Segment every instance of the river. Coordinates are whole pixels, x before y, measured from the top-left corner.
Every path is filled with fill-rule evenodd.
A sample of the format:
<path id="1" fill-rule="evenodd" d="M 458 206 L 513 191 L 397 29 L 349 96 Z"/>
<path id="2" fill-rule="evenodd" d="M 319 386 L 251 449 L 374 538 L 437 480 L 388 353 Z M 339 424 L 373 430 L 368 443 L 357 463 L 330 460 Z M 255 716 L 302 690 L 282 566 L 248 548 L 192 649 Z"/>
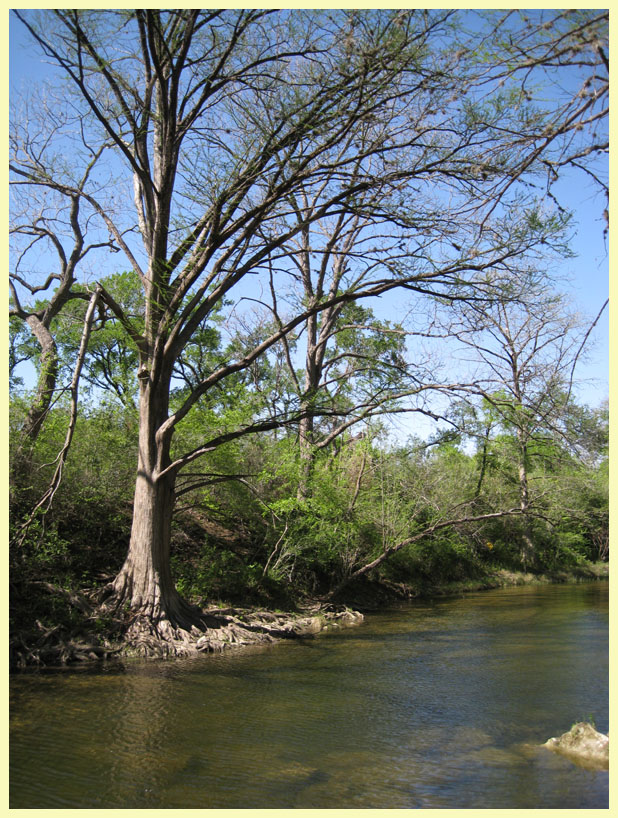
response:
<path id="1" fill-rule="evenodd" d="M 538 745 L 570 728 L 576 720 L 594 720 L 599 731 L 608 733 L 608 582 L 574 585 L 527 586 L 412 603 L 395 610 L 369 615 L 361 626 L 308 639 L 189 660 L 133 663 L 101 669 L 61 670 L 16 674 L 10 678 L 10 808 L 608 808 L 608 773 L 584 769 Z"/>

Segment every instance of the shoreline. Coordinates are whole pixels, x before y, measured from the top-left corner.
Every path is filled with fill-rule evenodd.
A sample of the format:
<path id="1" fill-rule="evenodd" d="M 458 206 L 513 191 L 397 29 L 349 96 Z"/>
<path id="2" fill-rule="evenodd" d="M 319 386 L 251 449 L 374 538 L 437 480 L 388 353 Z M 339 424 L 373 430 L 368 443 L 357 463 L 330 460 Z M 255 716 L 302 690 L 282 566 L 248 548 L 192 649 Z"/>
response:
<path id="1" fill-rule="evenodd" d="M 273 644 L 285 640 L 311 637 L 326 631 L 360 625 L 364 620 L 364 614 L 376 613 L 412 600 L 454 596 L 476 591 L 530 585 L 565 584 L 609 580 L 609 563 L 598 563 L 584 566 L 574 570 L 540 574 L 502 569 L 489 570 L 485 576 L 438 584 L 422 581 L 415 584 L 370 581 L 349 589 L 338 604 L 322 604 L 319 599 L 304 600 L 295 611 L 270 610 L 262 606 L 247 606 L 221 603 L 200 609 L 211 625 L 202 632 L 179 632 L 173 641 L 144 640 L 130 636 L 130 630 L 110 621 L 95 633 L 86 630 L 95 613 L 94 605 L 89 617 L 86 613 L 87 599 L 82 595 L 73 594 L 72 605 L 78 603 L 85 613 L 82 627 L 65 631 L 59 626 L 45 629 L 37 619 L 37 632 L 11 634 L 9 668 L 10 672 L 62 667 L 71 668 L 136 660 L 189 657 L 259 645 Z"/>
<path id="2" fill-rule="evenodd" d="M 503 568 L 490 569 L 484 576 L 440 583 L 432 583 L 428 580 L 415 583 L 374 582 L 355 594 L 351 593 L 344 596 L 346 604 L 366 612 L 372 612 L 384 609 L 390 604 L 417 599 L 427 599 L 461 595 L 470 592 L 528 585 L 567 584 L 609 580 L 609 563 L 591 563 L 575 569 L 535 574 L 531 572 L 515 571 Z"/>

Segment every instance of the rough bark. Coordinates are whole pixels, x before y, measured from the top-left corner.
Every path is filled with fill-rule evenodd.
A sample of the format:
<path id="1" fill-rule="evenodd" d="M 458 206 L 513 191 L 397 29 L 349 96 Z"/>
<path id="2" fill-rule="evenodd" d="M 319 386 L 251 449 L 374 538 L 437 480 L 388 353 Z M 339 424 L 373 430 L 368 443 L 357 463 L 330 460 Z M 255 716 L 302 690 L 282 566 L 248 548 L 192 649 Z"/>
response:
<path id="1" fill-rule="evenodd" d="M 112 586 L 114 607 L 128 607 L 134 615 L 134 623 L 129 638 L 139 639 L 146 636 L 171 642 L 186 640 L 188 635 L 204 629 L 204 618 L 182 598 L 175 588 L 170 566 L 171 528 L 175 497 L 175 475 L 173 471 L 160 476 L 170 463 L 169 450 L 169 437 L 158 436 L 157 432 L 167 416 L 169 384 L 169 374 L 153 378 L 144 366 L 140 392 L 140 427 L 138 465 L 130 543 L 126 559 Z"/>
<path id="2" fill-rule="evenodd" d="M 150 617 L 155 621 L 181 612 L 172 579 L 169 564 L 172 513 L 174 500 L 173 487 L 170 479 L 157 480 L 154 470 L 147 471 L 142 462 L 136 484 L 131 539 L 128 553 L 124 564 L 114 582 L 114 588 L 122 603 L 128 603 L 134 612 Z"/>

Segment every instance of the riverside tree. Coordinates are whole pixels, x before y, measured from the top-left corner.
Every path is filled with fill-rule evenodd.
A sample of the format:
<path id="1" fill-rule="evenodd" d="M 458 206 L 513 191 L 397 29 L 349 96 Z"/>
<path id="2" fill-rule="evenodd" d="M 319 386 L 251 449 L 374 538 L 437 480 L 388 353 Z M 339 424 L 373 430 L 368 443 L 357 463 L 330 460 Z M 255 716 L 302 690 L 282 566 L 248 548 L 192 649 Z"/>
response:
<path id="1" fill-rule="evenodd" d="M 526 524 L 521 537 L 520 557 L 524 567 L 534 563 L 535 549 L 529 529 L 529 516 L 533 510 L 533 501 L 530 494 L 530 460 L 533 448 L 542 449 L 551 439 L 568 437 L 568 423 L 571 392 L 575 370 L 589 332 L 580 316 L 569 311 L 565 298 L 532 277 L 524 291 L 517 293 L 512 288 L 488 303 L 469 302 L 461 306 L 458 317 L 448 326 L 447 334 L 460 342 L 478 368 L 473 378 L 487 408 L 478 488 L 479 492 L 485 467 L 491 425 L 498 425 L 516 440 L 516 465 L 520 510 Z"/>
<path id="2" fill-rule="evenodd" d="M 286 368 L 288 389 L 295 394 L 302 413 L 298 429 L 300 464 L 298 500 L 308 497 L 312 464 L 318 451 L 329 446 L 343 433 L 354 425 L 383 413 L 402 410 L 399 401 L 430 388 L 422 362 L 418 359 L 411 363 L 406 360 L 406 342 L 409 332 L 395 321 L 378 319 L 371 308 L 358 303 L 339 302 L 309 316 L 298 332 L 281 340 L 281 364 Z M 327 294 L 331 300 L 341 289 L 356 290 L 380 268 L 393 268 L 409 260 L 405 233 L 373 208 L 380 199 L 379 184 L 356 200 L 353 212 L 313 222 L 312 215 L 320 205 L 319 197 L 310 200 L 304 191 L 291 199 L 290 206 L 300 229 L 282 249 L 282 257 L 291 261 L 293 274 L 299 281 L 298 297 L 306 305 L 320 304 Z M 282 323 L 274 286 L 272 292 L 277 326 Z M 304 356 L 304 367 L 300 372 L 293 359 Z M 441 287 L 443 283 L 432 277 L 430 286 Z M 316 422 L 321 417 L 323 428 L 317 429 Z M 425 239 L 429 244 L 429 227 Z M 415 274 L 419 288 L 423 285 Z"/>
<path id="3" fill-rule="evenodd" d="M 45 149 L 36 158 L 22 151 L 10 163 L 15 179 L 86 203 L 142 284 L 143 316 L 137 323 L 99 281 L 100 298 L 138 350 L 139 448 L 131 537 L 126 561 L 110 587 L 111 603 L 134 613 L 134 634 L 146 633 L 171 642 L 204 625 L 201 615 L 185 603 L 175 589 L 170 570 L 170 537 L 176 482 L 183 469 L 230 440 L 302 421 L 314 410 L 300 404 L 284 414 L 210 424 L 200 444 L 185 452 L 174 449 L 174 433 L 194 408 L 318 313 L 399 288 L 465 298 L 487 285 L 487 269 L 512 277 L 522 256 L 531 257 L 552 242 L 558 223 L 554 217 L 530 219 L 538 204 L 504 181 L 535 167 L 538 146 L 546 145 L 547 111 L 531 109 L 525 92 L 514 87 L 499 89 L 480 105 L 475 83 L 487 78 L 473 38 L 461 41 L 455 12 L 418 10 L 353 11 L 173 10 L 131 10 L 15 12 L 44 54 L 63 74 L 72 127 L 54 133 L 55 145 L 66 146 L 74 132 L 96 153 L 106 146 L 110 171 L 119 180 L 114 203 L 100 199 L 101 179 L 91 175 L 81 188 L 61 169 L 45 163 Z M 206 372 L 176 399 L 173 392 L 175 368 L 199 331 L 223 308 L 241 310 L 245 296 L 271 297 L 270 312 L 282 315 L 275 303 L 293 279 L 291 266 L 270 275 L 284 245 L 320 219 L 360 215 L 398 226 L 402 253 L 381 258 L 363 277 L 343 281 L 310 301 L 291 298 L 289 312 L 267 336 Z M 289 211 L 291 196 L 310 193 L 313 206 L 299 218 Z M 533 159 L 524 169 L 520 159 L 525 152 Z"/>

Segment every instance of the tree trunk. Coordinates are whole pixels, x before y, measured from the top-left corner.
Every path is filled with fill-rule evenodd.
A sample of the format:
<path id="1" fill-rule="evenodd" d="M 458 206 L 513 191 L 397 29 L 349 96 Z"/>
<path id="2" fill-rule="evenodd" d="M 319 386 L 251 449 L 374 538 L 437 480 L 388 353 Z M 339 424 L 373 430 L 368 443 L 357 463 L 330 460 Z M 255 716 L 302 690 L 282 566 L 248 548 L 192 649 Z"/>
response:
<path id="1" fill-rule="evenodd" d="M 135 492 L 132 528 L 129 549 L 125 562 L 114 583 L 115 590 L 121 602 L 129 605 L 132 611 L 145 616 L 153 621 L 172 617 L 181 612 L 178 602 L 179 598 L 172 581 L 170 563 L 171 522 L 173 510 L 174 496 L 172 481 L 167 478 L 157 480 L 154 473 L 146 473 L 142 466 L 138 475 Z"/>
<path id="2" fill-rule="evenodd" d="M 474 495 L 475 499 L 479 497 L 481 492 L 482 487 L 487 465 L 488 445 L 490 431 L 490 427 L 488 424 L 485 428 L 485 435 L 484 435 L 480 466 L 479 475 Z"/>
<path id="3" fill-rule="evenodd" d="M 311 479 L 315 457 L 314 436 L 315 416 L 313 410 L 315 398 L 318 391 L 321 376 L 324 353 L 324 345 L 318 345 L 319 328 L 317 315 L 313 315 L 308 318 L 306 326 L 307 336 L 307 347 L 305 367 L 304 395 L 301 404 L 301 411 L 305 416 L 301 419 L 299 427 L 300 466 L 299 481 L 297 496 L 297 500 L 305 500 L 309 497 Z"/>
<path id="4" fill-rule="evenodd" d="M 31 446 L 35 443 L 42 426 L 43 421 L 49 408 L 56 385 L 58 370 L 58 361 L 57 348 L 53 337 L 48 328 L 35 316 L 31 315 L 27 319 L 27 323 L 41 348 L 40 367 L 36 393 L 25 420 L 22 430 Z"/>
<path id="5" fill-rule="evenodd" d="M 310 485 L 315 455 L 313 444 L 314 416 L 310 414 L 301 420 L 299 428 L 300 464 L 299 481 L 297 495 L 297 500 L 304 500 L 308 498 L 310 491 Z M 303 410 L 308 407 L 302 406 Z"/>
<path id="6" fill-rule="evenodd" d="M 520 552 L 520 556 L 524 572 L 528 566 L 534 562 L 535 554 L 535 549 L 531 538 L 530 531 L 529 519 L 527 515 L 529 508 L 529 498 L 527 464 L 527 445 L 522 430 L 518 430 L 517 434 L 519 445 L 519 460 L 518 467 L 520 494 L 520 507 L 523 516 L 524 530 L 522 536 L 522 542 Z"/>
<path id="7" fill-rule="evenodd" d="M 157 431 L 167 415 L 167 384 L 156 390 L 147 382 L 142 381 L 140 399 L 140 424 L 138 469 L 134 499 L 133 518 L 129 550 L 123 566 L 113 583 L 114 603 L 117 608 L 128 608 L 135 616 L 134 635 L 141 636 L 147 634 L 155 640 L 186 641 L 186 632 L 196 628 L 203 630 L 204 623 L 197 608 L 191 607 L 178 593 L 172 580 L 170 558 L 172 517 L 175 499 L 175 473 L 161 474 L 170 465 L 169 438 L 157 438 Z"/>

